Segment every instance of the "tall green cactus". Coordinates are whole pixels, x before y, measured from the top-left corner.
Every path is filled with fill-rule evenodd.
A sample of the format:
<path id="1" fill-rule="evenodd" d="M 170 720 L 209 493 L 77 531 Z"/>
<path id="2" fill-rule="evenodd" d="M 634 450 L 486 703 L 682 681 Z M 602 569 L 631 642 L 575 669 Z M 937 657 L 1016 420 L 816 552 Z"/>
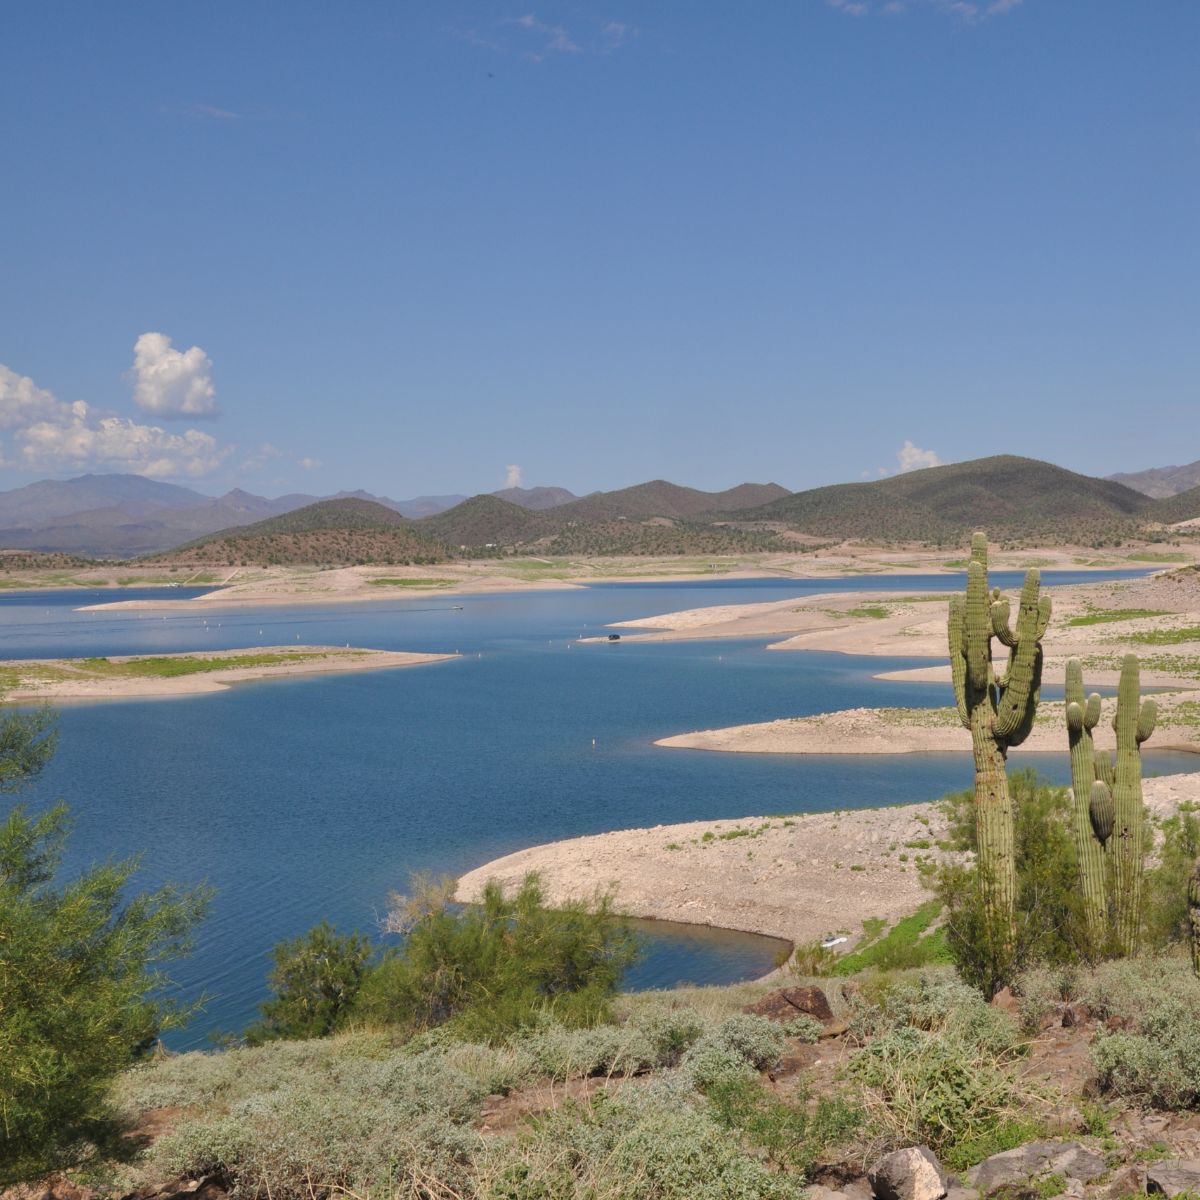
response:
<path id="1" fill-rule="evenodd" d="M 1099 694 L 1084 695 L 1082 665 L 1079 659 L 1073 658 L 1066 663 L 1066 720 L 1070 750 L 1071 774 L 1074 805 L 1074 830 L 1084 908 L 1090 943 L 1094 950 L 1100 950 L 1109 940 L 1105 847 L 1112 832 L 1111 796 L 1106 803 L 1099 790 L 1093 798 L 1093 790 L 1097 780 L 1097 752 L 1094 747 L 1092 732 L 1099 720 L 1101 704 Z"/>
<path id="2" fill-rule="evenodd" d="M 1113 946 L 1119 954 L 1129 956 L 1137 951 L 1141 920 L 1142 879 L 1144 864 L 1144 813 L 1141 782 L 1141 744 L 1151 736 L 1156 722 L 1156 706 L 1153 700 L 1140 699 L 1139 664 L 1136 655 L 1127 655 L 1122 662 L 1116 713 L 1113 722 L 1117 743 L 1115 768 L 1107 754 L 1097 753 L 1094 760 L 1098 778 L 1091 788 L 1090 808 L 1101 822 L 1107 821 L 1113 837 L 1110 853 L 1113 861 L 1112 890 Z"/>
<path id="3" fill-rule="evenodd" d="M 1020 598 L 1016 631 L 1010 627 L 1010 604 L 997 589 L 988 593 L 986 536 L 979 531 L 973 535 L 965 596 L 951 597 L 948 626 L 951 669 L 960 721 L 971 732 L 975 767 L 976 828 L 979 866 L 986 894 L 989 939 L 996 955 L 1006 957 L 1013 947 L 1016 882 L 1014 851 L 1014 819 L 1005 766 L 1008 749 L 1023 742 L 1032 728 L 1040 691 L 1043 655 L 1040 642 L 1050 619 L 1051 599 L 1040 596 L 1040 574 L 1035 568 L 1027 573 Z M 997 679 L 991 660 L 991 641 L 994 636 L 1010 650 L 1004 674 Z"/>
<path id="4" fill-rule="evenodd" d="M 1196 975 L 1200 978 L 1200 856 L 1195 863 L 1189 881 L 1188 901 L 1191 943 L 1191 949 L 1193 969 Z"/>

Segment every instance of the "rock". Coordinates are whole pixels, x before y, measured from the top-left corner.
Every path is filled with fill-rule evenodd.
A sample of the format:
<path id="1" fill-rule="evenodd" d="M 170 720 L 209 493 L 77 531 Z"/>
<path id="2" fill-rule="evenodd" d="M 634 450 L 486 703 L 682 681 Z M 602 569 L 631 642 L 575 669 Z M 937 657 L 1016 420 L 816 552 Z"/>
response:
<path id="1" fill-rule="evenodd" d="M 991 1002 L 992 1006 L 1011 1014 L 1015 1015 L 1019 1013 L 1019 1002 L 1009 987 L 1005 987 L 996 993 L 992 998 Z"/>
<path id="2" fill-rule="evenodd" d="M 757 1002 L 744 1008 L 744 1012 L 762 1016 L 775 1021 L 786 1022 L 803 1013 L 823 1022 L 832 1021 L 834 1014 L 825 993 L 816 986 L 799 986 L 780 989 L 769 993 Z"/>
<path id="3" fill-rule="evenodd" d="M 938 1160 L 929 1148 L 923 1146 L 899 1149 L 880 1159 L 867 1174 L 876 1200 L 940 1200 L 947 1195 L 946 1179 Z"/>
<path id="4" fill-rule="evenodd" d="M 1064 1004 L 1062 1011 L 1061 1023 L 1064 1028 L 1073 1028 L 1084 1024 L 1091 1016 L 1090 1010 L 1084 1002 L 1074 1001 Z"/>
<path id="5" fill-rule="evenodd" d="M 1122 1200 L 1127 1197 L 1142 1194 L 1146 1189 L 1144 1173 L 1136 1167 L 1127 1165 L 1116 1171 L 1095 1193 L 1097 1200 Z"/>
<path id="6" fill-rule="evenodd" d="M 1200 1194 L 1200 1160 L 1166 1160 L 1147 1168 L 1146 1175 L 1146 1193 L 1154 1195 L 1162 1195 L 1169 1198 L 1185 1194 Z"/>
<path id="7" fill-rule="evenodd" d="M 1058 1175 L 1087 1184 L 1105 1174 L 1107 1167 L 1103 1159 L 1073 1142 L 1037 1141 L 992 1156 L 968 1172 L 968 1180 L 981 1194 L 986 1195 L 1005 1185 L 1019 1185 L 1040 1177 Z"/>

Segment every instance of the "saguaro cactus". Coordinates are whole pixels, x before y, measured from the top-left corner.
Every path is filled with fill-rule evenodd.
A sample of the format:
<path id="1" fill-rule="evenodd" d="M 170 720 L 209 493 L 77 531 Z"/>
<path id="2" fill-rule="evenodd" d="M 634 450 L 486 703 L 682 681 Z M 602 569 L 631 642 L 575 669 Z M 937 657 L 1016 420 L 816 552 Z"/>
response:
<path id="1" fill-rule="evenodd" d="M 1107 901 L 1105 846 L 1111 836 L 1113 821 L 1111 796 L 1106 786 L 1096 787 L 1097 752 L 1094 747 L 1092 732 L 1100 717 L 1101 702 L 1099 694 L 1084 695 L 1082 664 L 1076 657 L 1066 663 L 1066 720 L 1070 750 L 1071 774 L 1074 805 L 1074 831 L 1088 933 L 1092 947 L 1097 950 L 1104 946 L 1109 936 Z"/>
<path id="2" fill-rule="evenodd" d="M 971 732 L 975 767 L 976 826 L 979 867 L 985 888 L 989 938 L 996 954 L 1006 954 L 1013 945 L 1016 880 L 1014 853 L 1014 818 L 1005 767 L 1008 749 L 1024 741 L 1032 727 L 1040 692 L 1042 661 L 1041 639 L 1050 620 L 1051 599 L 1040 596 L 1040 574 L 1035 568 L 1027 573 L 1020 598 L 1016 631 L 1010 627 L 1010 604 L 997 589 L 989 593 L 987 577 L 987 543 L 984 533 L 973 534 L 965 596 L 951 597 L 948 626 L 950 658 L 958 712 L 963 725 Z M 1010 650 L 1006 669 L 999 679 L 993 672 L 990 641 L 994 637 Z"/>
<path id="3" fill-rule="evenodd" d="M 1091 788 L 1090 809 L 1102 823 L 1107 819 L 1113 840 L 1109 851 L 1113 859 L 1113 944 L 1121 955 L 1131 955 L 1136 952 L 1141 922 L 1141 900 L 1144 859 L 1144 812 L 1142 799 L 1140 746 L 1152 734 L 1156 720 L 1156 706 L 1154 700 L 1140 698 L 1139 665 L 1136 655 L 1128 655 L 1123 660 L 1118 688 L 1117 708 L 1113 723 L 1117 741 L 1115 768 L 1108 756 L 1102 752 L 1096 754 L 1094 761 L 1098 780 Z"/>
<path id="4" fill-rule="evenodd" d="M 1190 924 L 1192 963 L 1195 974 L 1200 978 L 1200 858 L 1197 858 L 1193 871 L 1190 877 L 1188 898 Z"/>

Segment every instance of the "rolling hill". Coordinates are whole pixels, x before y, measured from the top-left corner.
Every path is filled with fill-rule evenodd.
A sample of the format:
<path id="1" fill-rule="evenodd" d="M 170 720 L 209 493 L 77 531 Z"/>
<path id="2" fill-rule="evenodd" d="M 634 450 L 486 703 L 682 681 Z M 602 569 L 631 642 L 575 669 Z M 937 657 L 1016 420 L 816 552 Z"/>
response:
<path id="1" fill-rule="evenodd" d="M 552 508 L 579 499 L 576 495 L 565 488 L 555 487 L 536 487 L 532 488 L 512 487 L 493 492 L 491 495 L 529 509 L 540 510 Z"/>
<path id="2" fill-rule="evenodd" d="M 706 492 L 677 485 L 661 479 L 609 492 L 599 492 L 557 507 L 553 511 L 554 521 L 605 521 L 621 519 L 662 517 L 687 519 L 710 513 L 735 511 L 762 505 L 789 495 L 788 490 L 776 484 L 755 484 L 745 483 L 722 492 Z"/>
<path id="3" fill-rule="evenodd" d="M 491 494 L 480 494 L 444 512 L 424 519 L 417 525 L 423 534 L 448 546 L 461 547 L 510 546 L 535 538 L 542 525 L 541 517 L 537 512 Z"/>
<path id="4" fill-rule="evenodd" d="M 416 531 L 412 522 L 392 509 L 372 501 L 351 498 L 318 502 L 265 520 L 216 532 L 164 553 L 147 557 L 144 561 L 162 565 L 357 565 L 369 563 L 404 564 L 442 562 L 450 556 L 445 546 Z"/>
<path id="5" fill-rule="evenodd" d="M 1142 514 L 1154 504 L 1147 497 L 1118 483 L 1084 476 L 1046 462 L 1014 456 L 998 456 L 930 468 L 872 482 L 835 485 L 796 493 L 751 510 L 729 515 L 741 522 L 776 522 L 814 536 L 951 543 L 980 527 L 999 538 L 1067 538 L 1084 542 L 1128 536 L 1136 531 Z"/>
<path id="6" fill-rule="evenodd" d="M 1166 525 L 1195 520 L 1200 517 L 1200 485 L 1188 490 L 1154 502 L 1146 509 L 1145 516 L 1153 521 Z"/>

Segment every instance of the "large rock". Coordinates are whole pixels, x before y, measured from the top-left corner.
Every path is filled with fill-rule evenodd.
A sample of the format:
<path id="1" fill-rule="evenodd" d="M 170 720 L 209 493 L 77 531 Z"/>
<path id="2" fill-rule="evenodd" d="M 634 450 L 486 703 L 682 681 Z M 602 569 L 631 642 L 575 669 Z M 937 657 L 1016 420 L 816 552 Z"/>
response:
<path id="1" fill-rule="evenodd" d="M 813 986 L 799 986 L 780 989 L 769 993 L 753 1005 L 746 1006 L 743 1011 L 762 1016 L 775 1021 L 786 1022 L 803 1013 L 823 1022 L 832 1022 L 834 1015 L 828 1000 L 821 988 Z"/>
<path id="2" fill-rule="evenodd" d="M 876 1163 L 867 1174 L 876 1200 L 940 1200 L 948 1194 L 946 1178 L 936 1157 L 929 1148 L 922 1146 L 904 1148 L 890 1153 Z"/>
<path id="3" fill-rule="evenodd" d="M 1002 1187 L 1020 1185 L 1042 1177 L 1057 1175 L 1086 1184 L 1104 1175 L 1108 1167 L 1103 1159 L 1074 1142 L 1035 1141 L 1009 1151 L 993 1155 L 968 1172 L 968 1181 L 984 1196 Z"/>
<path id="4" fill-rule="evenodd" d="M 1162 1195 L 1169 1198 L 1185 1194 L 1200 1195 L 1200 1160 L 1165 1160 L 1146 1169 L 1146 1190 L 1148 1194 Z"/>

